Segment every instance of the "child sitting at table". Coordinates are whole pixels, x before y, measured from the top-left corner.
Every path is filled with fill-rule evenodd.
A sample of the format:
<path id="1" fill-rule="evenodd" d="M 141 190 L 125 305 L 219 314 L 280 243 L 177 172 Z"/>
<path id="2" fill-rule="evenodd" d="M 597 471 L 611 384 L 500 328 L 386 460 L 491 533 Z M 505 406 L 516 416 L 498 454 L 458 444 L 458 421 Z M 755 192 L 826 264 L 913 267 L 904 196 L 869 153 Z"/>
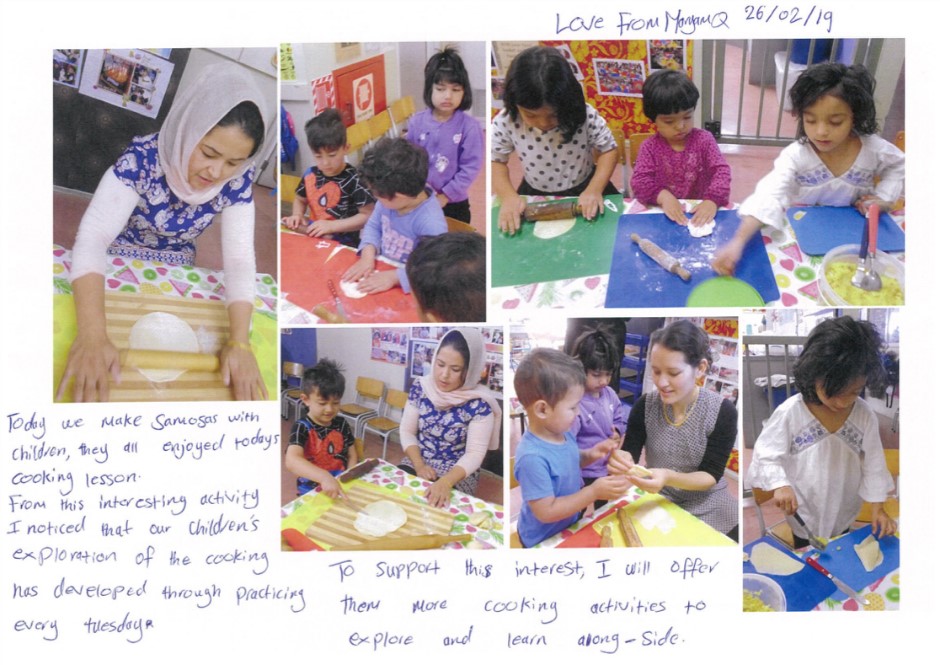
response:
<path id="1" fill-rule="evenodd" d="M 301 399 L 307 410 L 295 423 L 291 431 L 285 457 L 285 468 L 297 476 L 297 496 L 307 493 L 320 486 L 325 494 L 336 499 L 342 491 L 335 477 L 358 462 L 353 435 L 346 420 L 338 415 L 341 400 L 345 390 L 345 379 L 340 366 L 332 360 L 324 359 L 304 372 L 301 389 Z"/>
<path id="2" fill-rule="evenodd" d="M 482 322 L 486 320 L 486 239 L 478 233 L 450 232 L 423 238 L 417 243 L 406 264 L 406 273 L 417 303 L 421 320 L 427 322 Z"/>
<path id="3" fill-rule="evenodd" d="M 532 546 L 574 524 L 584 509 L 595 501 L 616 499 L 625 494 L 630 485 L 625 476 L 603 476 L 585 488 L 581 475 L 581 467 L 608 456 L 615 447 L 609 439 L 587 450 L 580 450 L 570 430 L 577 416 L 585 384 L 584 370 L 577 360 L 557 350 L 538 348 L 526 355 L 519 364 L 514 377 L 514 385 L 517 396 L 526 413 L 528 427 L 516 450 L 514 473 L 521 487 L 523 501 L 518 522 L 518 533 L 521 543 L 526 547 Z"/>
<path id="4" fill-rule="evenodd" d="M 621 447 L 625 430 L 624 410 L 618 394 L 609 386 L 614 369 L 619 365 L 617 351 L 611 338 L 601 330 L 585 331 L 575 342 L 573 355 L 581 363 L 586 375 L 585 390 L 579 406 L 579 413 L 571 429 L 580 450 L 587 451 L 602 443 L 613 450 Z M 585 485 L 592 485 L 599 477 L 607 476 L 607 456 L 595 460 L 582 468 L 581 472 Z M 594 508 L 599 508 L 604 501 L 597 501 Z"/>
<path id="5" fill-rule="evenodd" d="M 876 537 L 893 534 L 898 526 L 882 507 L 894 484 L 886 463 L 876 414 L 862 397 L 867 386 L 880 385 L 885 375 L 881 357 L 881 339 L 871 324 L 845 316 L 820 322 L 811 332 L 794 367 L 794 376 L 799 393 L 786 400 L 774 412 L 758 437 L 746 478 L 749 486 L 773 492 L 775 505 L 787 514 L 797 548 L 809 545 L 807 531 L 791 517 L 796 511 L 816 537 L 831 538 L 847 531 L 857 516 L 864 500 L 871 502 L 871 528 Z"/>
<path id="6" fill-rule="evenodd" d="M 669 219 L 681 225 L 701 226 L 713 220 L 718 208 L 729 205 L 731 171 L 711 133 L 694 127 L 693 115 L 699 99 L 699 91 L 684 72 L 666 69 L 656 71 L 647 78 L 643 86 L 643 112 L 656 126 L 656 133 L 642 144 L 634 166 L 631 182 L 634 197 L 644 204 L 660 206 Z M 686 218 L 684 208 L 678 199 L 695 199 L 701 201 L 693 209 L 691 219 Z"/>
<path id="7" fill-rule="evenodd" d="M 874 97 L 874 80 L 866 68 L 860 65 L 847 66 L 828 62 L 811 66 L 802 72 L 790 90 L 790 98 L 797 121 L 797 141 L 786 147 L 775 161 L 773 170 L 759 182 L 753 194 L 739 208 L 740 224 L 733 238 L 716 253 L 713 268 L 721 274 L 732 274 L 748 240 L 765 224 L 782 229 L 786 220 L 786 209 L 794 204 L 836 206 L 855 206 L 864 217 L 873 202 L 886 212 L 902 194 L 904 179 L 904 152 L 875 134 L 878 130 Z"/>
<path id="8" fill-rule="evenodd" d="M 378 255 L 396 262 L 405 263 L 419 238 L 446 233 L 447 226 L 440 204 L 426 184 L 428 159 L 426 151 L 402 138 L 383 138 L 364 156 L 360 169 L 360 175 L 377 200 L 376 207 L 362 232 L 359 249 L 360 259 L 343 274 L 343 281 L 357 282 L 359 291 L 365 293 L 378 293 L 399 285 L 407 294 L 411 291 L 404 266 L 393 271 L 375 271 L 375 260 Z"/>
<path id="9" fill-rule="evenodd" d="M 283 218 L 282 223 L 292 229 L 303 228 L 308 236 L 331 238 L 343 244 L 355 247 L 359 245 L 359 231 L 365 224 L 374 207 L 374 199 L 371 194 L 360 182 L 360 178 L 355 168 L 345 162 L 349 147 L 346 130 L 339 112 L 335 109 L 327 109 L 306 123 L 304 127 L 309 147 L 314 154 L 315 164 L 306 170 L 296 190 L 291 215 Z M 303 217 L 309 206 L 310 223 Z"/>

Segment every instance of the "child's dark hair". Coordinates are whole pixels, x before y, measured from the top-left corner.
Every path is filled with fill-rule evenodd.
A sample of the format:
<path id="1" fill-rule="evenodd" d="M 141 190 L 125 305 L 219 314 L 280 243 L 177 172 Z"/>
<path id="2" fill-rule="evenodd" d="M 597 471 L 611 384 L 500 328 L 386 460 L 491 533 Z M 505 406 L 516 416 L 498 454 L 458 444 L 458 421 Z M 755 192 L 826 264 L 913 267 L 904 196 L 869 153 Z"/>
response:
<path id="1" fill-rule="evenodd" d="M 579 360 L 586 372 L 592 371 L 611 372 L 616 368 L 619 362 L 619 356 L 612 340 L 607 334 L 599 330 L 588 330 L 580 335 L 574 342 L 573 356 Z"/>
<path id="2" fill-rule="evenodd" d="M 517 123 L 519 119 L 519 107 L 534 110 L 548 106 L 554 110 L 565 143 L 570 142 L 578 129 L 585 123 L 587 116 L 583 91 L 568 62 L 558 50 L 552 47 L 541 47 L 535 46 L 522 51 L 513 60 L 505 78 L 504 105 L 511 119 Z"/>
<path id="3" fill-rule="evenodd" d="M 794 83 L 789 92 L 793 113 L 797 119 L 797 138 L 804 143 L 807 139 L 803 123 L 803 115 L 806 110 L 824 96 L 831 95 L 844 101 L 852 111 L 853 130 L 859 135 L 871 135 L 878 131 L 875 104 L 873 95 L 875 82 L 868 70 L 862 65 L 847 66 L 840 63 L 826 62 L 810 66 L 802 72 Z"/>
<path id="4" fill-rule="evenodd" d="M 821 387 L 827 396 L 838 396 L 860 377 L 866 377 L 866 386 L 876 390 L 884 383 L 885 373 L 881 358 L 882 340 L 870 322 L 853 320 L 849 315 L 837 318 L 823 321 L 814 328 L 807 339 L 799 358 L 795 362 L 793 372 L 797 388 L 807 403 L 817 404 L 822 403 L 817 394 L 817 382 L 821 382 Z"/>
<path id="5" fill-rule="evenodd" d="M 519 364 L 514 377 L 514 386 L 518 399 L 525 409 L 542 399 L 550 406 L 554 407 L 568 392 L 573 386 L 584 386 L 586 378 L 584 370 L 580 362 L 557 349 L 537 348 L 528 353 Z"/>
<path id="6" fill-rule="evenodd" d="M 427 152 L 419 146 L 415 146 L 403 138 L 386 138 L 379 139 L 373 148 L 366 152 L 358 169 L 360 178 L 372 191 L 374 195 L 384 198 L 392 198 L 397 194 L 414 197 L 421 193 L 425 188 L 428 172 L 428 159 Z"/>
<path id="7" fill-rule="evenodd" d="M 678 113 L 693 109 L 697 106 L 700 95 L 698 89 L 689 77 L 683 72 L 667 69 L 654 71 L 645 81 L 642 89 L 643 111 L 648 119 L 655 122 L 657 116 Z"/>
<path id="8" fill-rule="evenodd" d="M 345 391 L 345 378 L 343 374 L 343 368 L 334 361 L 327 359 L 322 359 L 314 366 L 305 370 L 301 390 L 307 396 L 313 395 L 316 390 L 320 397 L 327 399 L 338 397 L 342 397 Z"/>
<path id="9" fill-rule="evenodd" d="M 412 291 L 422 311 L 432 314 L 440 321 L 482 322 L 486 320 L 486 245 L 484 237 L 477 233 L 452 232 L 433 236 L 427 236 L 420 239 L 407 260 L 406 271 Z"/>
<path id="10" fill-rule="evenodd" d="M 234 107 L 217 123 L 217 127 L 237 126 L 248 137 L 252 140 L 254 145 L 249 157 L 253 156 L 261 146 L 264 140 L 265 129 L 264 122 L 260 111 L 254 103 L 249 101 L 243 101 Z"/>
<path id="11" fill-rule="evenodd" d="M 444 335 L 439 345 L 438 349 L 448 348 L 452 348 L 460 354 L 464 362 L 464 367 L 465 373 L 470 363 L 470 350 L 467 342 L 463 335 L 457 330 L 451 330 Z"/>
<path id="12" fill-rule="evenodd" d="M 343 148 L 347 143 L 347 131 L 339 111 L 333 108 L 329 108 L 307 121 L 304 127 L 308 145 L 313 152 Z"/>
<path id="13" fill-rule="evenodd" d="M 676 321 L 661 329 L 654 331 L 650 338 L 650 348 L 657 344 L 671 351 L 676 351 L 682 353 L 687 364 L 694 366 L 699 365 L 702 360 L 711 361 L 708 336 L 703 330 L 691 322 L 685 319 Z"/>
<path id="14" fill-rule="evenodd" d="M 434 86 L 442 83 L 460 85 L 463 90 L 463 98 L 457 110 L 464 111 L 472 107 L 472 94 L 469 76 L 464 64 L 457 51 L 451 47 L 446 47 L 442 51 L 431 56 L 424 69 L 425 80 L 423 97 L 427 108 L 433 108 L 432 95 Z"/>

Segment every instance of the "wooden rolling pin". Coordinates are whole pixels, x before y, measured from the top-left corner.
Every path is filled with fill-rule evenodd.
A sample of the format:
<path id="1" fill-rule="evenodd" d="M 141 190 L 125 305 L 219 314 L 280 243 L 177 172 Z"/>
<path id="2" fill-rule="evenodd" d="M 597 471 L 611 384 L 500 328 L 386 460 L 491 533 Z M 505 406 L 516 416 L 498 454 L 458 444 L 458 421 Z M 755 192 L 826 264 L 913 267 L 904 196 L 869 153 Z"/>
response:
<path id="1" fill-rule="evenodd" d="M 344 317 L 327 309 L 324 305 L 320 304 L 314 307 L 312 311 L 319 318 L 329 323 L 348 323 L 349 321 Z"/>
<path id="2" fill-rule="evenodd" d="M 559 202 L 552 201 L 546 202 L 533 203 L 526 206 L 521 217 L 523 221 L 531 222 L 536 221 L 555 221 L 577 217 L 582 214 L 580 205 L 575 201 L 563 201 Z"/>
<path id="3" fill-rule="evenodd" d="M 472 533 L 457 535 L 434 535 L 436 534 L 395 537 L 383 537 L 356 545 L 336 546 L 331 549 L 335 551 L 367 551 L 390 550 L 414 550 L 435 549 L 451 542 L 460 542 L 472 539 Z"/>
<path id="4" fill-rule="evenodd" d="M 612 532 L 610 525 L 605 525 L 602 530 L 601 534 L 600 545 L 598 545 L 602 548 L 606 548 L 613 547 Z"/>
<path id="5" fill-rule="evenodd" d="M 625 508 L 618 508 L 616 513 L 622 534 L 626 543 L 627 547 L 642 547 L 643 545 L 630 518 L 626 513 Z"/>
<path id="6" fill-rule="evenodd" d="M 691 273 L 680 265 L 678 260 L 651 241 L 640 237 L 636 233 L 632 233 L 630 237 L 633 242 L 637 243 L 642 251 L 662 267 L 668 271 L 677 275 L 684 281 L 689 281 L 691 277 Z"/>
<path id="7" fill-rule="evenodd" d="M 120 366 L 142 369 L 173 369 L 214 372 L 219 370 L 219 356 L 212 354 L 134 349 L 128 349 L 119 351 Z"/>

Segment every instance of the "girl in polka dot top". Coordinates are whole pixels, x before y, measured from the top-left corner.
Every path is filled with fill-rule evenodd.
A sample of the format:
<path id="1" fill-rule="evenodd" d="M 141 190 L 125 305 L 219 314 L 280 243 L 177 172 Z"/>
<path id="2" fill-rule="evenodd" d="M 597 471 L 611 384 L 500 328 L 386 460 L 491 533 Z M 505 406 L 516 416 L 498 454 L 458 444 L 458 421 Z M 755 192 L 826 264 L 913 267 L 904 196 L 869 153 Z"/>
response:
<path id="1" fill-rule="evenodd" d="M 492 178 L 494 191 L 501 201 L 499 224 L 501 230 L 513 234 L 518 230 L 525 203 L 524 195 L 576 196 L 586 219 L 596 218 L 603 204 L 603 196 L 619 193 L 609 180 L 617 161 L 615 140 L 605 121 L 594 108 L 586 103 L 582 89 L 569 63 L 558 50 L 552 47 L 531 47 L 518 54 L 510 65 L 505 82 L 504 110 L 495 117 L 492 126 Z M 508 158 L 514 151 L 520 157 L 525 177 L 517 190 L 509 179 Z"/>

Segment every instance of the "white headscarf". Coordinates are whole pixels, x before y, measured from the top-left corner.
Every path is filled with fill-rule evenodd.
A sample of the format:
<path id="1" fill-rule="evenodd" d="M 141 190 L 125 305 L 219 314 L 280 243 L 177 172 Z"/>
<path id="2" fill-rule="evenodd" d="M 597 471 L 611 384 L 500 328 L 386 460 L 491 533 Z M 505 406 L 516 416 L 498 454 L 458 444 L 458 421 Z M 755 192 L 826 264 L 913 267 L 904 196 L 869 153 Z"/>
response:
<path id="1" fill-rule="evenodd" d="M 482 399 L 490 406 L 494 415 L 494 424 L 487 449 L 494 450 L 499 447 L 501 424 L 501 411 L 494 393 L 479 381 L 485 364 L 484 342 L 480 330 L 475 328 L 455 328 L 447 332 L 438 344 L 433 356 L 431 373 L 420 379 L 425 394 L 437 409 L 446 409 L 463 404 L 473 399 Z M 461 387 L 449 392 L 443 392 L 437 387 L 433 372 L 438 354 L 446 338 L 454 332 L 459 333 L 465 340 L 469 349 L 469 355 L 464 382 Z"/>
<path id="2" fill-rule="evenodd" d="M 159 133 L 158 142 L 159 159 L 171 189 L 177 196 L 190 205 L 202 204 L 214 198 L 228 181 L 203 190 L 193 190 L 188 181 L 189 161 L 193 151 L 206 134 L 213 129 L 226 114 L 243 101 L 249 101 L 257 105 L 264 123 L 268 116 L 264 97 L 255 85 L 244 68 L 233 63 L 221 63 L 206 67 L 188 87 L 178 92 Z M 244 161 L 230 180 L 242 175 L 265 154 L 265 145 L 259 145 L 252 158 Z"/>

